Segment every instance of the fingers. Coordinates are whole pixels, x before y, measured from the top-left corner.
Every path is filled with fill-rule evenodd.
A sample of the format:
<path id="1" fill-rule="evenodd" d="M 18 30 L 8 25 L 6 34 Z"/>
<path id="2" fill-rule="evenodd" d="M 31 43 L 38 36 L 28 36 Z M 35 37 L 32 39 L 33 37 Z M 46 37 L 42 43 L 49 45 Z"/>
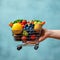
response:
<path id="1" fill-rule="evenodd" d="M 25 43 L 30 44 L 38 44 L 40 42 L 36 41 L 28 41 Z"/>
<path id="2" fill-rule="evenodd" d="M 39 42 L 41 42 L 47 38 L 48 37 L 44 36 L 39 38 Z"/>

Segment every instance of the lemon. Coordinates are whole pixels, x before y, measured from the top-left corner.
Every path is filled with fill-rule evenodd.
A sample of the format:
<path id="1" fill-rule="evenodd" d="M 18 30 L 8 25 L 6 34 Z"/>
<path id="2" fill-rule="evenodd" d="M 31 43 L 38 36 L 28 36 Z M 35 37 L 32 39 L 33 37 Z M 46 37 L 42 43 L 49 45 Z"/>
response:
<path id="1" fill-rule="evenodd" d="M 12 28 L 12 32 L 15 34 L 20 34 L 21 33 L 23 29 L 21 24 L 20 23 L 17 23 L 13 24 Z"/>

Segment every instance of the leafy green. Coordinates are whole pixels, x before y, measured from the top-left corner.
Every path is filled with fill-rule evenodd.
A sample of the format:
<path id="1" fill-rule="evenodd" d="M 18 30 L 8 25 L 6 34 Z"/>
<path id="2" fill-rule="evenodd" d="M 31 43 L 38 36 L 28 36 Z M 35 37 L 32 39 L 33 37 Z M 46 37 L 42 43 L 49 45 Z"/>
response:
<path id="1" fill-rule="evenodd" d="M 14 21 L 13 24 L 15 23 L 22 22 L 23 19 L 18 19 Z"/>
<path id="2" fill-rule="evenodd" d="M 43 22 L 40 20 L 33 20 L 37 22 Z"/>

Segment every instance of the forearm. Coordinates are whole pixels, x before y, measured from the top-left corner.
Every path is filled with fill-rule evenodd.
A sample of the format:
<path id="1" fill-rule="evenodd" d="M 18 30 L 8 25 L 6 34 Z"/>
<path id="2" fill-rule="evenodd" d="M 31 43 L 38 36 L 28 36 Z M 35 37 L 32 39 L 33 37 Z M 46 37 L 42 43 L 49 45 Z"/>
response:
<path id="1" fill-rule="evenodd" d="M 51 38 L 60 39 L 60 30 L 48 30 L 49 32 L 49 36 L 47 37 Z"/>

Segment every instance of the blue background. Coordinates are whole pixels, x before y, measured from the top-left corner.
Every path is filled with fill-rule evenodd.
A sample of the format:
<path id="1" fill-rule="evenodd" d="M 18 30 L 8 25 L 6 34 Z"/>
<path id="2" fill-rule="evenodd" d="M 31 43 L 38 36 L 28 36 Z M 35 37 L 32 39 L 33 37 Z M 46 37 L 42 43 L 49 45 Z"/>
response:
<path id="1" fill-rule="evenodd" d="M 55 39 L 47 39 L 44 41 L 40 43 L 40 47 L 36 52 L 31 45 L 30 47 L 28 46 L 24 47 L 21 51 L 17 51 L 16 48 L 17 45 L 21 43 L 19 42 L 15 42 L 12 36 L 11 30 L 9 26 L 8 27 L 9 22 L 14 21 L 16 19 L 21 18 L 29 20 L 34 19 L 41 19 L 42 21 L 46 21 L 46 25 L 45 23 L 44 28 L 51 29 L 60 29 L 60 0 L 0 0 L 0 60 L 60 60 L 60 41 Z"/>

